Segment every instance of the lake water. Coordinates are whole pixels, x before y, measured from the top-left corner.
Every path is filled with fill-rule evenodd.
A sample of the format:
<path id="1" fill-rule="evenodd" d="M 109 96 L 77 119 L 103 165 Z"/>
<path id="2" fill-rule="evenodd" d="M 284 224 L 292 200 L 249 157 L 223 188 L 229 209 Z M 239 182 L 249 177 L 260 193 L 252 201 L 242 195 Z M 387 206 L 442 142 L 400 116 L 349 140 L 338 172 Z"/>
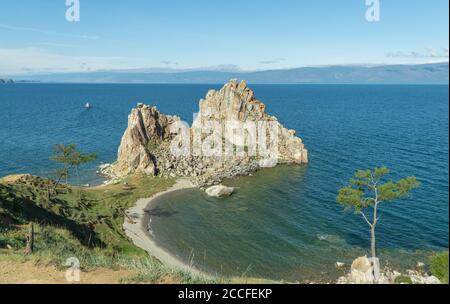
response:
<path id="1" fill-rule="evenodd" d="M 369 248 L 369 231 L 363 220 L 352 213 L 346 212 L 335 202 L 336 194 L 356 170 L 385 165 L 392 169 L 392 179 L 415 175 L 423 184 L 409 199 L 381 207 L 382 218 L 378 227 L 378 243 L 381 257 L 396 265 L 411 267 L 430 250 L 448 249 L 449 177 L 448 155 L 449 145 L 448 86 L 318 85 L 252 85 L 257 97 L 266 103 L 268 113 L 275 115 L 287 128 L 296 129 L 310 151 L 309 165 L 282 167 L 260 171 L 256 175 L 226 182 L 238 188 L 234 196 L 222 200 L 210 199 L 198 190 L 181 191 L 160 198 L 161 216 L 152 216 L 152 224 L 157 241 L 170 252 L 206 271 L 224 275 L 243 275 L 295 281 L 340 275 L 333 265 L 337 261 L 348 262 Z M 201 99 L 210 88 L 219 89 L 221 85 L 106 85 L 18 84 L 0 86 L 0 176 L 19 172 L 46 175 L 55 167 L 48 159 L 55 143 L 76 143 L 85 151 L 98 153 L 99 161 L 86 167 L 82 182 L 95 184 L 102 181 L 94 174 L 97 165 L 114 161 L 130 110 L 138 101 L 155 105 L 164 113 L 177 114 L 190 123 Z M 82 107 L 88 101 L 94 107 L 87 111 Z"/>

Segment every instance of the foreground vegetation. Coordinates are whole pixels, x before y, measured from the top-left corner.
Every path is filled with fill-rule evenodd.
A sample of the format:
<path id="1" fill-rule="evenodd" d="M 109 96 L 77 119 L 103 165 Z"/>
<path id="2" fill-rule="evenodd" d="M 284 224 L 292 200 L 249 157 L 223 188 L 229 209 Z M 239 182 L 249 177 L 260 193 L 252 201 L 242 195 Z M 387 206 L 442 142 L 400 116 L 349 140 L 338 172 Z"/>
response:
<path id="1" fill-rule="evenodd" d="M 64 264 L 69 257 L 79 258 L 82 270 L 87 271 L 97 267 L 117 269 L 129 269 L 133 274 L 122 282 L 137 283 L 156 283 L 160 282 L 193 283 L 215 282 L 180 271 L 166 267 L 142 250 L 134 246 L 127 238 L 122 228 L 126 209 L 134 205 L 137 199 L 151 196 L 172 186 L 175 181 L 168 179 L 151 178 L 140 176 L 126 179 L 123 184 L 84 189 L 58 185 L 53 181 L 29 175 L 18 175 L 0 179 L 0 259 L 13 259 L 20 262 L 30 261 L 38 265 L 54 265 L 61 269 L 68 269 Z M 33 254 L 24 255 L 27 231 L 26 225 L 30 222 L 35 223 L 35 244 Z M 57 190 L 51 196 L 47 191 L 55 186 Z"/>
<path id="2" fill-rule="evenodd" d="M 449 284 L 449 253 L 448 251 L 446 252 L 438 253 L 434 255 L 430 258 L 430 269 L 431 273 L 439 279 L 442 283 Z"/>
<path id="3" fill-rule="evenodd" d="M 68 258 L 75 257 L 79 259 L 82 271 L 89 272 L 101 268 L 127 271 L 127 275 L 120 278 L 120 283 L 274 283 L 266 280 L 243 277 L 225 279 L 221 278 L 214 279 L 196 276 L 183 271 L 165 266 L 142 250 L 132 244 L 126 236 L 122 228 L 125 217 L 125 210 L 133 206 L 139 198 L 150 197 L 156 193 L 170 188 L 174 183 L 173 179 L 152 178 L 141 176 L 131 177 L 119 184 L 90 188 L 71 187 L 46 179 L 29 175 L 16 175 L 0 179 L 0 262 L 31 263 L 38 267 L 51 265 L 62 271 L 67 270 L 66 262 Z M 429 262 L 429 271 L 444 283 L 448 283 L 448 252 L 433 255 Z M 27 223 L 34 222 L 35 233 L 34 252 L 28 255 L 24 254 L 28 229 Z M 412 279 L 400 276 L 397 283 L 408 283 Z M 57 189 L 49 195 L 49 189 Z"/>
<path id="4" fill-rule="evenodd" d="M 377 213 L 380 204 L 391 202 L 408 197 L 411 191 L 421 186 L 421 183 L 413 176 L 402 179 L 396 182 L 386 179 L 386 175 L 390 174 L 390 170 L 386 167 L 380 167 L 373 170 L 360 170 L 356 172 L 353 178 L 349 181 L 349 185 L 340 189 L 336 200 L 347 209 L 354 209 L 355 213 L 362 216 L 370 228 L 371 236 L 371 260 L 374 266 L 374 282 L 378 281 L 380 277 L 380 263 L 377 256 L 376 243 L 376 228 L 380 217 Z M 373 219 L 370 221 L 365 209 L 370 209 Z"/>

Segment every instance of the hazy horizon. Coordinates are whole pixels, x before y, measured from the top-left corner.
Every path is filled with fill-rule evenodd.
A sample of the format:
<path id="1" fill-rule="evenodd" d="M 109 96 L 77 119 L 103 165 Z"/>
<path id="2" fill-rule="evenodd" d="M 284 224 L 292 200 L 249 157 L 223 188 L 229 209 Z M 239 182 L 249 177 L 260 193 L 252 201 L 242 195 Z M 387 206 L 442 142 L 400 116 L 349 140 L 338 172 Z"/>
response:
<path id="1" fill-rule="evenodd" d="M 68 22 L 66 14 L 71 7 L 66 6 L 64 0 L 31 2 L 25 6 L 20 2 L 9 0 L 0 0 L 2 7 L 0 14 L 0 75 L 18 75 L 42 73 L 67 73 L 109 70 L 151 69 L 170 70 L 201 70 L 258 71 L 324 66 L 418 64 L 448 62 L 449 50 L 448 14 L 449 4 L 447 0 L 436 0 L 431 3 L 404 0 L 394 1 L 380 1 L 379 21 L 371 22 L 367 19 L 368 7 L 365 0 L 345 1 L 322 0 L 318 1 L 285 1 L 276 4 L 268 0 L 242 3 L 237 6 L 225 6 L 219 2 L 200 0 L 193 3 L 177 0 L 161 2 L 138 0 L 131 5 L 125 3 L 105 1 L 79 1 L 79 22 Z"/>

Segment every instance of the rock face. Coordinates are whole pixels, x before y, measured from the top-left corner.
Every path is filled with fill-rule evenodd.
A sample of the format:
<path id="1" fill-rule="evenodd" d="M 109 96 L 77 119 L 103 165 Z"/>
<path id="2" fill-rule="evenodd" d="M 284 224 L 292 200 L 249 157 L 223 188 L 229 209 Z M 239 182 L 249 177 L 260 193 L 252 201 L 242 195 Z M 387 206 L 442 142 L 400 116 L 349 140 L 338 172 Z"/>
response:
<path id="1" fill-rule="evenodd" d="M 200 110 L 196 119 L 193 124 L 193 128 L 200 127 L 201 123 L 207 121 L 216 121 L 222 123 L 226 121 L 235 121 L 245 123 L 272 122 L 278 129 L 278 150 L 279 154 L 277 158 L 278 163 L 308 163 L 308 153 L 304 146 L 301 139 L 295 136 L 296 132 L 285 128 L 279 123 L 276 117 L 267 114 L 265 104 L 255 98 L 254 93 L 249 87 L 248 89 L 245 80 L 238 84 L 236 80 L 230 80 L 220 91 L 210 90 L 205 99 L 200 100 Z"/>
<path id="2" fill-rule="evenodd" d="M 364 257 L 360 257 L 353 261 L 353 262 L 351 266 L 350 278 L 351 282 L 355 283 L 356 284 L 369 284 L 373 283 L 374 279 L 373 268 L 372 264 L 369 259 L 365 256 Z"/>
<path id="3" fill-rule="evenodd" d="M 218 186 L 212 186 L 205 190 L 206 194 L 212 197 L 223 198 L 223 197 L 227 197 L 232 195 L 234 191 L 234 188 L 221 185 L 216 185 Z"/>
<path id="4" fill-rule="evenodd" d="M 200 100 L 200 107 L 199 112 L 191 128 L 180 129 L 181 119 L 175 116 L 163 115 L 156 108 L 140 104 L 129 114 L 128 127 L 123 136 L 119 150 L 117 162 L 110 167 L 102 169 L 104 173 L 110 177 L 122 177 L 136 173 L 169 177 L 190 177 L 193 183 L 200 187 L 205 187 L 220 184 L 223 179 L 247 174 L 260 168 L 271 167 L 281 163 L 290 164 L 302 164 L 308 162 L 308 153 L 301 139 L 295 136 L 295 131 L 286 129 L 278 122 L 276 118 L 267 114 L 265 105 L 254 97 L 254 93 L 243 80 L 240 84 L 236 80 L 231 80 L 219 91 L 210 90 L 204 99 Z M 183 134 L 187 134 L 189 145 L 186 149 L 189 153 L 181 155 L 173 154 L 174 140 Z M 251 136 L 253 129 L 250 127 L 241 133 L 242 126 L 256 126 L 254 134 L 260 137 L 258 142 L 252 140 L 255 136 Z M 205 147 L 214 148 L 222 153 L 206 156 Z M 237 127 L 228 133 L 230 122 L 236 123 Z M 265 154 L 257 152 L 265 145 L 267 150 Z M 205 131 L 207 124 L 214 124 L 213 126 Z M 272 153 L 271 147 L 276 147 L 276 153 Z M 211 143 L 207 140 L 217 139 Z M 221 131 L 216 134 L 217 129 Z"/>
<path id="5" fill-rule="evenodd" d="M 155 107 L 150 107 L 139 103 L 137 108 L 133 109 L 128 119 L 128 126 L 122 138 L 118 153 L 118 159 L 114 166 L 114 174 L 119 177 L 123 177 L 135 173 L 142 173 L 148 175 L 155 175 L 158 173 L 157 168 L 157 161 L 155 157 L 151 152 L 161 143 L 170 139 L 169 125 L 181 119 L 175 116 L 162 115 Z"/>

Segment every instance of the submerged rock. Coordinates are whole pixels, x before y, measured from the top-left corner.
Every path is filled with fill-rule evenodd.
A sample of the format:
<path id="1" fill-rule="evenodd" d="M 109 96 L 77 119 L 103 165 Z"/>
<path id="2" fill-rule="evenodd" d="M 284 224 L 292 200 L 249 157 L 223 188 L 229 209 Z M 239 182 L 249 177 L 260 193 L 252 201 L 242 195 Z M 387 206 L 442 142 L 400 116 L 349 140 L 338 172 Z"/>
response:
<path id="1" fill-rule="evenodd" d="M 205 190 L 206 194 L 212 197 L 222 198 L 225 197 L 231 196 L 234 192 L 234 188 L 221 185 L 218 185 L 210 187 L 209 188 Z"/>

